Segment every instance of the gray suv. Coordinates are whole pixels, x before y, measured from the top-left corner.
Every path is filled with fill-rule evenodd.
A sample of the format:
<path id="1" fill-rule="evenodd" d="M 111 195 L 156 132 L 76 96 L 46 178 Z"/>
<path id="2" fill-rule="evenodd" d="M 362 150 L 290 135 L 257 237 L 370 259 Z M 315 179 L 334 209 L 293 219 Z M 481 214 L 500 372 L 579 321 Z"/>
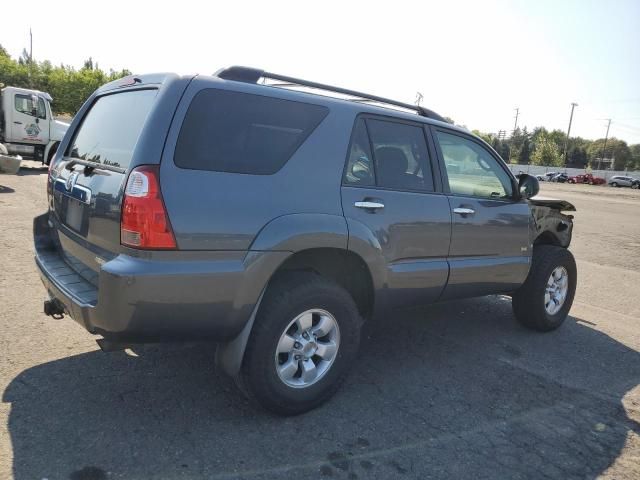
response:
<path id="1" fill-rule="evenodd" d="M 560 212 L 575 209 L 565 201 L 531 198 L 539 191 L 536 178 L 523 174 L 515 178 L 495 151 L 480 139 L 448 123 L 431 110 L 362 93 L 244 67 L 231 67 L 211 76 L 179 76 L 172 74 L 133 76 L 100 87 L 79 110 L 52 163 L 48 179 L 48 212 L 34 219 L 36 263 L 49 296 L 44 313 L 56 317 L 68 315 L 94 335 L 103 350 L 118 350 L 139 342 L 209 340 L 217 342 L 216 365 L 233 377 L 249 397 L 270 411 L 286 415 L 301 413 L 322 404 L 337 390 L 357 354 L 362 323 L 399 306 L 413 306 L 491 294 L 511 295 L 515 317 L 525 326 L 542 331 L 554 330 L 566 319 L 576 288 L 576 264 L 567 248 L 571 240 L 572 217 Z"/>

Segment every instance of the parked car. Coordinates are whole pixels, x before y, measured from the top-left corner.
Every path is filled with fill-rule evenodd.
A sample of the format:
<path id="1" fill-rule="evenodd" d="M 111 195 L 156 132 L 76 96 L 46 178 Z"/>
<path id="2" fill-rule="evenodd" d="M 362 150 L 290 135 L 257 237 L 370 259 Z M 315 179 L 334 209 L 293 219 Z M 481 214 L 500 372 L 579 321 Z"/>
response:
<path id="1" fill-rule="evenodd" d="M 638 188 L 639 180 L 629 176 L 612 176 L 607 182 L 610 186 L 615 187 L 627 187 Z"/>
<path id="2" fill-rule="evenodd" d="M 568 183 L 575 183 L 573 184 L 579 183 L 592 185 L 596 185 L 605 184 L 606 180 L 603 178 L 594 176 L 588 173 L 589 174 L 581 174 L 574 176 L 568 178 Z"/>
<path id="3" fill-rule="evenodd" d="M 540 175 L 536 175 L 536 178 L 540 181 L 550 181 L 551 179 L 552 178 L 558 174 L 558 172 L 547 172 L 547 173 Z"/>
<path id="4" fill-rule="evenodd" d="M 557 173 L 549 180 L 552 182 L 563 183 L 567 182 L 568 178 L 569 178 L 567 174 L 565 173 Z"/>
<path id="5" fill-rule="evenodd" d="M 244 393 L 268 410 L 285 415 L 302 413 L 332 397 L 356 360 L 362 323 L 373 317 L 388 316 L 389 309 L 498 293 L 512 295 L 515 318 L 528 328 L 541 331 L 555 330 L 563 323 L 571 307 L 576 285 L 576 265 L 569 247 L 573 226 L 572 217 L 560 211 L 576 209 L 565 201 L 536 198 L 538 181 L 525 173 L 517 180 L 497 153 L 485 142 L 427 109 L 358 92 L 243 67 L 231 67 L 211 76 L 180 76 L 169 74 L 131 76 L 100 87 L 82 106 L 56 154 L 48 179 L 48 211 L 34 220 L 35 261 L 50 299 L 43 303 L 46 315 L 69 315 L 91 333 L 103 336 L 98 342 L 104 350 L 119 350 L 136 343 L 193 339 L 217 341 L 216 365 L 236 379 Z M 323 96 L 288 88 L 284 84 L 325 91 Z M 336 94 L 374 102 L 378 105 L 335 98 Z"/>

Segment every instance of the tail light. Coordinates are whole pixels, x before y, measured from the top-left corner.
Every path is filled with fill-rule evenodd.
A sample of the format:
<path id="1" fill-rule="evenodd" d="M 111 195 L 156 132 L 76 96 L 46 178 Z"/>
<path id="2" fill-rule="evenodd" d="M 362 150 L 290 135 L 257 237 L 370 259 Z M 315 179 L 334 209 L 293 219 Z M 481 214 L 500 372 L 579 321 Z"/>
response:
<path id="1" fill-rule="evenodd" d="M 176 249 L 175 239 L 162 197 L 160 188 L 158 167 L 148 165 L 134 168 L 129 175 L 125 189 L 121 217 L 121 244 L 130 247 L 144 249 Z"/>

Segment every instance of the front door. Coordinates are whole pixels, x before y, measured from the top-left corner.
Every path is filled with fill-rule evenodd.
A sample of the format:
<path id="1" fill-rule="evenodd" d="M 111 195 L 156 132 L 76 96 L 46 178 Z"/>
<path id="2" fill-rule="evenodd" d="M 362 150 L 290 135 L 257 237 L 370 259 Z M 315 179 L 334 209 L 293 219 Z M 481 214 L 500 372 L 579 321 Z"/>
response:
<path id="1" fill-rule="evenodd" d="M 49 138 L 49 129 L 47 119 L 47 112 L 45 103 L 43 99 L 34 95 L 24 93 L 15 93 L 13 104 L 12 120 L 9 126 L 11 130 L 11 142 L 33 144 L 40 144 L 47 145 Z"/>
<path id="2" fill-rule="evenodd" d="M 514 291 L 524 280 L 528 273 L 531 253 L 530 236 L 530 208 L 525 200 L 514 200 L 515 183 L 503 162 L 484 145 L 473 137 L 457 131 L 437 128 L 434 132 L 435 143 L 443 166 L 445 188 L 448 184 L 448 198 L 452 215 L 452 236 L 448 257 L 451 274 L 442 299 L 448 299 Z"/>
<path id="3" fill-rule="evenodd" d="M 384 284 L 376 299 L 382 307 L 418 305 L 435 301 L 443 291 L 448 275 L 447 255 L 450 241 L 451 216 L 447 196 L 436 190 L 431 160 L 423 125 L 368 116 L 358 118 L 352 137 L 349 156 L 343 180 L 342 193 L 343 210 L 351 232 L 366 230 L 382 257 Z"/>

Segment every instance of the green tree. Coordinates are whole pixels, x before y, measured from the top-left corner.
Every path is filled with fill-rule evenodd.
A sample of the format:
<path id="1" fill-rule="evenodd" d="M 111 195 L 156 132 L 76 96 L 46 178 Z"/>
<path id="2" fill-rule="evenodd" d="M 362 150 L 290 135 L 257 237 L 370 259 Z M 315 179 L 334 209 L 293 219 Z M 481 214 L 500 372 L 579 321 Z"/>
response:
<path id="1" fill-rule="evenodd" d="M 54 100 L 52 107 L 55 114 L 65 113 L 74 115 L 84 102 L 97 88 L 106 83 L 131 74 L 128 70 L 122 70 L 118 72 L 111 70 L 108 73 L 98 68 L 98 64 L 90 57 L 80 70 L 64 65 L 54 66 L 48 61 L 39 62 L 35 61 L 31 62 L 25 51 L 17 62 L 9 56 L 5 49 L 0 46 L 0 83 L 6 86 L 12 86 L 36 89 L 50 93 Z"/>
<path id="2" fill-rule="evenodd" d="M 631 155 L 631 160 L 629 169 L 640 170 L 640 144 L 636 144 L 629 146 L 629 147 Z"/>
<path id="3" fill-rule="evenodd" d="M 627 143 L 614 137 L 608 139 L 605 147 L 605 139 L 599 139 L 592 142 L 587 149 L 589 161 L 594 168 L 598 168 L 598 159 L 602 157 L 604 148 L 604 159 L 614 159 L 612 168 L 615 170 L 623 170 L 633 167 L 634 163 L 632 159 L 632 153 Z M 602 163 L 600 167 L 604 168 L 607 164 Z"/>
<path id="4" fill-rule="evenodd" d="M 560 151 L 550 135 L 539 135 L 535 145 L 535 149 L 531 157 L 532 164 L 537 165 L 558 167 L 563 165 L 563 161 L 560 154 Z"/>

